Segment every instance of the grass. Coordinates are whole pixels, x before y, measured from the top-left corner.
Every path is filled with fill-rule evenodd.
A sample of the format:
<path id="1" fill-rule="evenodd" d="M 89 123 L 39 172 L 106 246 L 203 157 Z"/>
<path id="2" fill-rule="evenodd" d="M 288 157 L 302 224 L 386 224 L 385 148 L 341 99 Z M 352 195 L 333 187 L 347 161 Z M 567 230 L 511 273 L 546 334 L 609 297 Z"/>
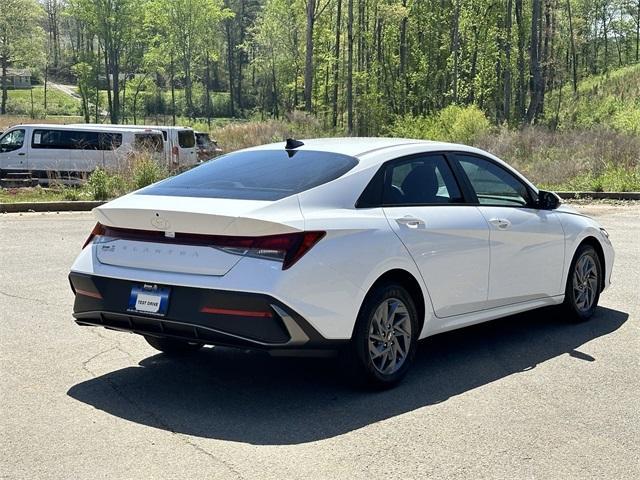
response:
<path id="1" fill-rule="evenodd" d="M 74 116 L 80 114 L 80 102 L 66 94 L 52 87 L 48 87 L 47 92 L 47 105 L 46 116 L 51 115 Z M 16 90 L 8 90 L 7 113 L 11 115 L 26 116 L 32 117 L 31 90 L 27 89 L 20 89 Z M 45 117 L 44 100 L 44 86 L 35 86 L 33 89 L 33 118 L 40 118 Z"/>
<path id="2" fill-rule="evenodd" d="M 599 128 L 564 131 L 553 131 L 540 127 L 515 131 L 504 128 L 478 139 L 475 145 L 496 155 L 515 167 L 536 184 L 552 190 L 585 191 L 640 191 L 640 136 Z"/>
<path id="3" fill-rule="evenodd" d="M 619 68 L 608 73 L 587 78 L 579 82 L 576 95 L 569 85 L 565 86 L 562 91 L 562 98 L 559 111 L 557 108 L 559 96 L 559 90 L 548 94 L 545 100 L 546 114 L 546 123 L 553 123 L 558 110 L 558 128 L 565 130 L 578 129 L 601 128 L 606 127 L 617 131 L 636 135 L 640 134 L 640 64 Z"/>
<path id="4" fill-rule="evenodd" d="M 83 194 L 75 197 L 69 193 L 73 188 L 69 187 L 63 188 L 59 187 L 49 188 L 38 187 L 0 189 L 0 203 L 13 203 L 36 202 L 64 201 L 71 200 L 93 200 L 87 195 Z"/>

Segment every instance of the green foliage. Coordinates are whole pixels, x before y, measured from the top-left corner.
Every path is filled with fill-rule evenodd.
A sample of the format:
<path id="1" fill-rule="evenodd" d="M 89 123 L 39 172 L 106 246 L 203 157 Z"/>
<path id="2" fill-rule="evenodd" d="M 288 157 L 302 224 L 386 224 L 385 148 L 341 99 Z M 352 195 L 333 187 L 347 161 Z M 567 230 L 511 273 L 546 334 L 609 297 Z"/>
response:
<path id="1" fill-rule="evenodd" d="M 114 189 L 112 176 L 104 170 L 100 168 L 96 168 L 90 176 L 87 185 L 94 200 L 107 200 L 113 197 Z"/>
<path id="2" fill-rule="evenodd" d="M 7 114 L 18 115 L 31 116 L 32 110 L 31 93 L 33 93 L 33 118 L 43 118 L 49 115 L 73 116 L 80 114 L 80 102 L 66 94 L 50 86 L 47 91 L 47 109 L 46 114 L 44 108 L 44 86 L 37 86 L 32 88 L 32 92 L 28 89 L 14 90 L 8 90 Z"/>
<path id="3" fill-rule="evenodd" d="M 617 131 L 632 134 L 640 134 L 640 64 L 614 70 L 606 74 L 590 77 L 578 83 L 578 90 L 576 96 L 568 87 L 564 87 L 560 110 L 556 112 L 559 92 L 555 92 L 549 96 L 548 104 L 555 107 L 547 109 L 546 118 L 547 123 L 554 122 L 556 114 L 558 115 L 558 127 L 565 130 L 579 128 L 609 127 Z"/>
<path id="4" fill-rule="evenodd" d="M 482 111 L 474 105 L 465 107 L 450 105 L 436 114 L 426 117 L 417 117 L 409 115 L 399 118 L 390 129 L 389 133 L 394 136 L 471 144 L 482 136 L 487 134 L 491 127 L 490 122 Z"/>
<path id="5" fill-rule="evenodd" d="M 151 158 L 147 157 L 142 157 L 135 161 L 132 171 L 132 176 L 131 181 L 134 189 L 140 189 L 165 178 L 168 176 L 168 171 Z"/>

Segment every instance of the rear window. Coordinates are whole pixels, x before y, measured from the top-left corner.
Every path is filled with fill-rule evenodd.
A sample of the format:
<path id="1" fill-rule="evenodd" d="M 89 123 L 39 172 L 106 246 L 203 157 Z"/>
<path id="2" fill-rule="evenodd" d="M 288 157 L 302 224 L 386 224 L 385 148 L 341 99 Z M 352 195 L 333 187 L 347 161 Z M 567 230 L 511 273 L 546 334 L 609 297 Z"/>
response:
<path id="1" fill-rule="evenodd" d="M 353 157 L 333 153 L 310 151 L 261 150 L 232 153 L 206 163 L 182 174 L 141 190 L 138 194 L 236 199 L 261 200 L 273 201 L 296 194 L 339 178 L 359 163 Z"/>
<path id="2" fill-rule="evenodd" d="M 181 148 L 193 148 L 195 145 L 195 136 L 193 130 L 179 130 L 178 133 L 178 141 Z"/>

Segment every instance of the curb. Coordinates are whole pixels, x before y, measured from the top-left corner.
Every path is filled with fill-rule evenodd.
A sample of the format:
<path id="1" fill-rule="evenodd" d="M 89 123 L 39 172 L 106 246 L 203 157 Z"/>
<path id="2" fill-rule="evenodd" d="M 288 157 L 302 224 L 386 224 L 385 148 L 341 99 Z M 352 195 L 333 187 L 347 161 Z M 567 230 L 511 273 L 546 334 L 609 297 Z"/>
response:
<path id="1" fill-rule="evenodd" d="M 34 202 L 12 203 L 0 203 L 0 213 L 48 212 L 73 211 L 89 211 L 106 203 L 105 201 L 62 201 L 58 202 Z M 640 200 L 640 192 L 555 192 L 563 199 L 567 200 L 576 199 L 600 199 L 623 200 Z"/>
<path id="2" fill-rule="evenodd" d="M 622 200 L 640 200 L 640 192 L 554 192 L 563 199 L 571 200 L 572 199 L 599 199 Z"/>
<path id="3" fill-rule="evenodd" d="M 89 211 L 96 207 L 103 205 L 106 202 L 102 201 L 62 201 L 58 202 L 35 202 L 13 203 L 0 203 L 0 213 L 12 213 L 35 212 L 49 212 L 72 211 Z"/>

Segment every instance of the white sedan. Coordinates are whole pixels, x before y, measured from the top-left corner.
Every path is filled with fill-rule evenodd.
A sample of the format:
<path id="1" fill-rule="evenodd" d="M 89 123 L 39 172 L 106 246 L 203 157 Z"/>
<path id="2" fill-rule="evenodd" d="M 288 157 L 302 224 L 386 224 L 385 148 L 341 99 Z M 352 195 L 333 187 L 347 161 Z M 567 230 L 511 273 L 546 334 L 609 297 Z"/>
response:
<path id="1" fill-rule="evenodd" d="M 343 353 L 344 366 L 361 382 L 381 387 L 393 385 L 405 375 L 415 355 L 416 341 L 434 334 L 546 306 L 561 305 L 569 319 L 586 320 L 594 314 L 601 291 L 609 285 L 614 256 L 608 233 L 597 222 L 563 205 L 555 194 L 538 190 L 518 172 L 491 154 L 467 146 L 416 140 L 375 138 L 342 138 L 336 139 L 292 140 L 235 152 L 110 202 L 94 210 L 98 222 L 70 271 L 70 282 L 75 295 L 73 314 L 78 324 L 99 326 L 141 334 L 156 350 L 175 355 L 189 353 L 207 345 L 263 349 L 275 355 Z"/>

